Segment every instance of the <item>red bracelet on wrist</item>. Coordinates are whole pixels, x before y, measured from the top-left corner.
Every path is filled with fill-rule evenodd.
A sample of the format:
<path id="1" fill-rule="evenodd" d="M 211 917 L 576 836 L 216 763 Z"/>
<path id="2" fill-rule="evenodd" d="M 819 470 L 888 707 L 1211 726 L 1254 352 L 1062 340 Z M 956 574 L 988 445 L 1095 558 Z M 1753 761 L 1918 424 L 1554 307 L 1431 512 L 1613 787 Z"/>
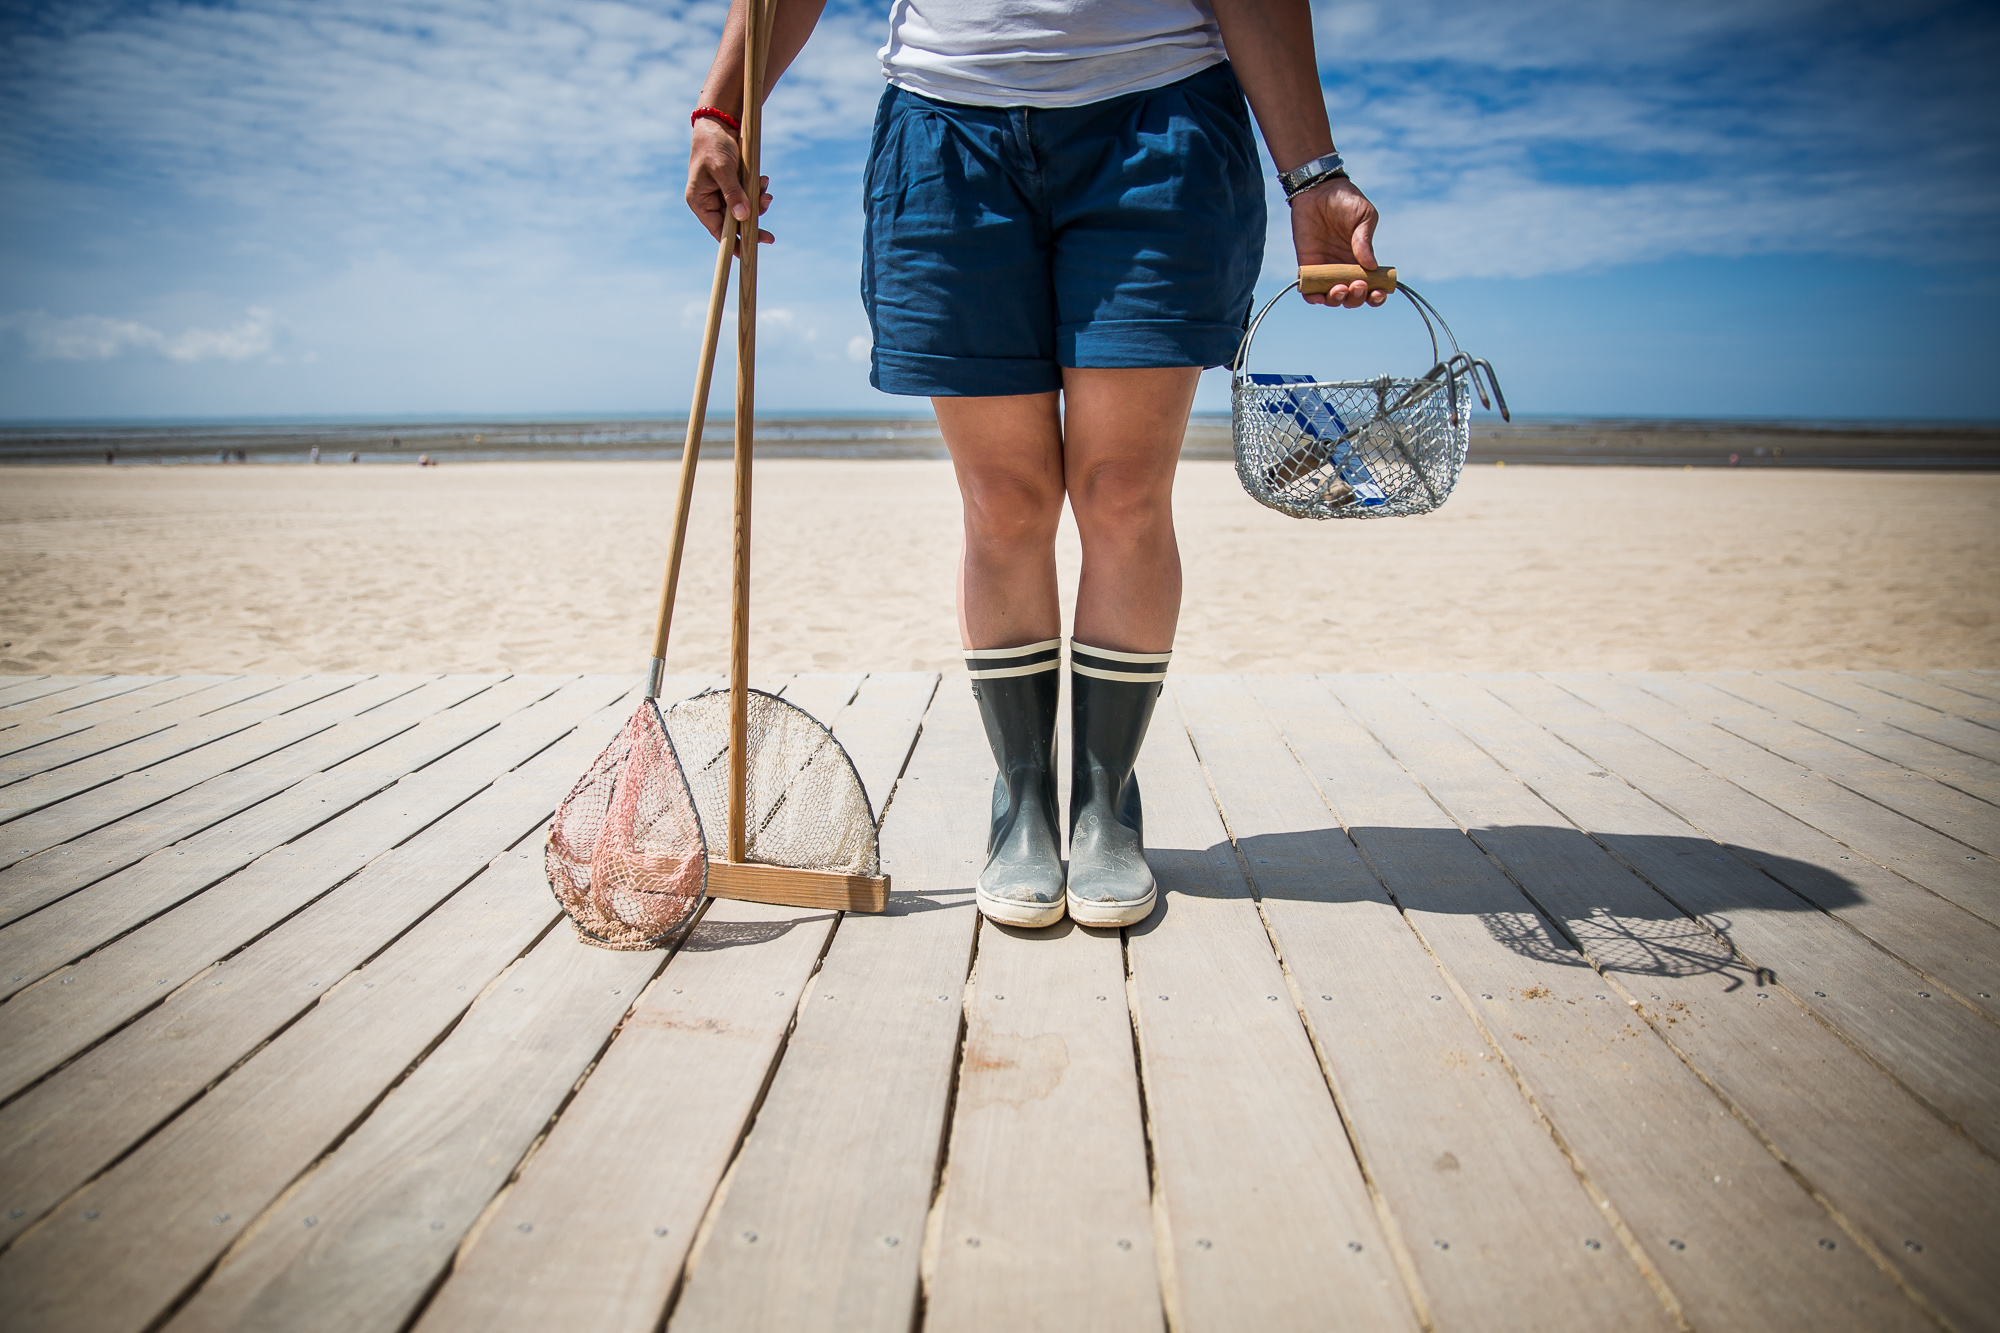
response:
<path id="1" fill-rule="evenodd" d="M 691 126 L 705 118 L 719 121 L 727 126 L 733 131 L 740 134 L 741 128 L 739 120 L 734 116 L 719 108 L 710 106 L 703 106 L 695 109 L 690 116 Z"/>

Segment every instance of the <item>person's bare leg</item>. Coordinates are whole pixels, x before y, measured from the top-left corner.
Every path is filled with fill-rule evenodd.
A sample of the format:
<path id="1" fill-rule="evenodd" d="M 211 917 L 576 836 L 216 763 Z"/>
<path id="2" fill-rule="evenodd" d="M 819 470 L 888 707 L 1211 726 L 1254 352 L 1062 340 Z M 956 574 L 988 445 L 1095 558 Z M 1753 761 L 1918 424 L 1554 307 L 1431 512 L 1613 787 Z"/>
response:
<path id="1" fill-rule="evenodd" d="M 1159 695 L 1171 651 L 1181 595 L 1181 573 L 1172 515 L 1172 482 L 1199 372 L 1198 368 L 1066 370 L 1064 460 L 1069 501 L 1078 524 L 1083 560 L 1071 646 L 1072 770 L 1067 911 L 1079 924 L 1103 927 L 1130 925 L 1151 914 L 1158 887 L 1144 856 L 1141 799 L 1134 768 Z"/>
<path id="2" fill-rule="evenodd" d="M 961 644 L 968 649 L 1012 646 L 1060 637 L 1061 627 L 1053 545 L 1064 499 L 1062 426 L 1054 393 L 998 397 L 932 399 L 936 415 L 954 466 L 964 508 L 964 539 L 958 585 Z"/>
<path id="3" fill-rule="evenodd" d="M 997 765 L 985 866 L 977 879 L 976 902 L 981 913 L 1005 925 L 1040 928 L 1062 920 L 1066 904 L 1054 763 L 1060 679 L 1060 619 L 1053 546 L 1064 496 L 1061 429 L 1054 393 L 1018 397 L 934 399 L 937 416 L 955 465 L 964 511 L 964 542 L 959 581 L 960 627 L 971 684 Z"/>
<path id="4" fill-rule="evenodd" d="M 1088 644 L 1117 651 L 1155 653 L 1171 650 L 1183 585 L 1172 511 L 1172 485 L 1200 370 L 1196 368 L 1158 369 L 1066 369 L 1063 453 L 1066 488 L 1083 547 L 1073 635 Z"/>

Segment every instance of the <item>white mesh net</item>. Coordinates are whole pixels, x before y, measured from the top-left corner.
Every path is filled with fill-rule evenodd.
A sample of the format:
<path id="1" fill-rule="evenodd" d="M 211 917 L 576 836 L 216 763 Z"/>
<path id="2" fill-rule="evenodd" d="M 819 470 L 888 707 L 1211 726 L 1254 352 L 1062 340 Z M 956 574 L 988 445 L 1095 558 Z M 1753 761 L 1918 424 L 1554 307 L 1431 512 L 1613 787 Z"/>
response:
<path id="1" fill-rule="evenodd" d="M 879 873 L 878 839 L 869 803 L 852 761 L 828 729 L 811 715 L 771 693 L 748 691 L 748 767 L 745 798 L 745 860 L 804 869 L 873 876 Z M 666 722 L 682 761 L 693 801 L 717 857 L 726 852 L 728 789 L 729 693 L 718 689 L 683 700 L 667 711 Z"/>

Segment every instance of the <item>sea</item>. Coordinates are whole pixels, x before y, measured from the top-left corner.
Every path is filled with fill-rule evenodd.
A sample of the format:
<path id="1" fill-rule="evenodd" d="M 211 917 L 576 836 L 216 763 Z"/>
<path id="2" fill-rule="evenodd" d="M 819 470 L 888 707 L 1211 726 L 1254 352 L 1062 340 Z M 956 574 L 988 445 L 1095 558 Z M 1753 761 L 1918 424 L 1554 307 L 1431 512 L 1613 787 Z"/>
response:
<path id="1" fill-rule="evenodd" d="M 314 417 L 217 420 L 168 419 L 0 423 L 0 464 L 122 466 L 418 464 L 487 463 L 544 460 L 601 461 L 677 460 L 688 430 L 685 415 L 561 417 Z M 1510 423 L 1488 415 L 1474 418 L 1469 461 L 1474 464 L 1867 468 L 1909 470 L 2000 470 L 2000 423 L 1546 417 L 1519 415 Z M 856 459 L 940 459 L 949 456 L 933 417 L 776 411 L 756 418 L 754 438 L 757 456 Z M 1225 413 L 1196 413 L 1184 439 L 1183 458 L 1226 459 L 1232 456 L 1230 418 Z M 703 432 L 702 453 L 726 458 L 733 452 L 734 424 L 726 417 L 710 417 Z"/>

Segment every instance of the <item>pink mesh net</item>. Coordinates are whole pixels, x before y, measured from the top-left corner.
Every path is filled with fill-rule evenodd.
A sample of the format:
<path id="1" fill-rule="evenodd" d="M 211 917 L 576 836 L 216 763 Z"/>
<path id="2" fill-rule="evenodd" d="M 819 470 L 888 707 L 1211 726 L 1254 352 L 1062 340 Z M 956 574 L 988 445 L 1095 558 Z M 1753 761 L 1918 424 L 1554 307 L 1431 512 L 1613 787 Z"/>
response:
<path id="1" fill-rule="evenodd" d="M 582 937 L 593 943 L 626 950 L 652 947 L 686 923 L 702 899 L 707 868 L 702 826 L 685 777 L 655 701 L 645 700 L 555 813 L 547 844 L 546 865 L 551 886 Z"/>

